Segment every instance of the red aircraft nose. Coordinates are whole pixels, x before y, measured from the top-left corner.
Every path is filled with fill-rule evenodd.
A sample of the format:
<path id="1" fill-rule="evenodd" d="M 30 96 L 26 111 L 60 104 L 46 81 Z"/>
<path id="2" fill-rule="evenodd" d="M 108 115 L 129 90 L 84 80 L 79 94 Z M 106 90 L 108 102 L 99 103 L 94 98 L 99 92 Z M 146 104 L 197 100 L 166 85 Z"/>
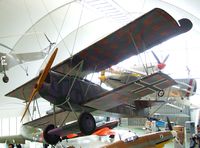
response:
<path id="1" fill-rule="evenodd" d="M 157 65 L 158 69 L 161 70 L 165 68 L 166 64 L 162 63 L 161 63 Z"/>

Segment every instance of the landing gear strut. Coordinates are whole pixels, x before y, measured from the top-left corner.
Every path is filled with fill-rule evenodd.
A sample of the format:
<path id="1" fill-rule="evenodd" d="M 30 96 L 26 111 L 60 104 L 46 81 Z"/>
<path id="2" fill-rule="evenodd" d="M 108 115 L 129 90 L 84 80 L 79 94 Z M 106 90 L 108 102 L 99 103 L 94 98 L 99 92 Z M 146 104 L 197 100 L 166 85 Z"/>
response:
<path id="1" fill-rule="evenodd" d="M 4 83 L 6 83 L 10 80 L 9 79 L 5 73 L 2 79 Z"/>
<path id="2" fill-rule="evenodd" d="M 8 76 L 6 74 L 5 65 L 1 65 L 3 66 L 3 73 L 4 75 L 2 79 L 4 83 L 7 83 L 9 80 Z"/>

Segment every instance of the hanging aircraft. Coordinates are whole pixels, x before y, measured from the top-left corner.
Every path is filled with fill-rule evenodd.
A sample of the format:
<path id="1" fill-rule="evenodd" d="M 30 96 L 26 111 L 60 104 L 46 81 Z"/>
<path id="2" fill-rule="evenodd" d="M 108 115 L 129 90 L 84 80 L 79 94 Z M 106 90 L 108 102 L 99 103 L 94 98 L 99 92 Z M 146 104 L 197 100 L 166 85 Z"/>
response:
<path id="1" fill-rule="evenodd" d="M 112 115 L 128 117 L 133 117 L 138 116 L 140 117 L 148 115 L 148 108 L 160 102 L 156 100 L 138 100 L 138 98 L 160 91 L 175 84 L 175 81 L 167 75 L 160 72 L 149 75 L 138 80 L 121 86 L 111 91 L 107 91 L 100 86 L 89 81 L 84 78 L 87 74 L 104 70 L 133 55 L 137 55 L 154 46 L 170 38 L 188 31 L 193 27 L 191 21 L 186 18 L 179 20 L 179 24 L 166 12 L 160 8 L 155 8 L 137 19 L 83 50 L 57 65 L 51 69 L 51 66 L 56 56 L 58 49 L 53 52 L 45 68 L 39 76 L 11 92 L 6 95 L 9 96 L 20 98 L 28 101 L 25 111 L 22 117 L 22 120 L 28 110 L 30 104 L 33 99 L 37 98 L 36 94 L 39 92 L 40 96 L 47 100 L 64 111 L 70 111 L 74 113 L 77 118 L 77 121 L 80 131 L 86 135 L 90 134 L 95 131 L 96 125 L 92 114 L 91 113 L 103 115 Z M 44 134 L 45 140 L 50 144 L 56 144 L 61 138 L 50 132 L 55 128 L 56 130 L 56 125 L 44 129 Z M 35 88 L 30 92 L 31 85 Z M 79 118 L 75 113 L 80 112 Z M 20 92 L 24 92 L 22 97 Z M 27 99 L 28 94 L 32 94 Z"/>
<path id="2" fill-rule="evenodd" d="M 2 74 L 4 75 L 2 79 L 4 83 L 7 83 L 9 80 L 8 75 L 7 77 L 6 71 L 13 67 L 17 65 L 21 65 L 20 66 L 25 72 L 28 77 L 28 67 L 25 67 L 20 64 L 22 64 L 26 62 L 29 62 L 41 59 L 44 59 L 49 53 L 53 46 L 53 45 L 57 44 L 55 42 L 51 42 L 47 36 L 48 35 L 44 34 L 48 42 L 49 42 L 49 46 L 42 50 L 38 52 L 20 53 L 15 53 L 11 47 L 8 47 L 8 46 L 1 43 L 0 42 L 0 46 L 1 46 L 11 51 L 8 53 L 1 53 L 0 51 L 0 62 L 1 64 L 0 69 L 0 73 L 4 73 Z"/>
<path id="3" fill-rule="evenodd" d="M 106 70 L 102 71 L 100 76 L 99 78 L 101 82 L 112 88 L 116 88 L 125 84 L 129 83 L 147 75 L 150 74 L 160 71 L 164 69 L 166 65 L 165 63 L 166 61 L 169 57 L 169 55 L 168 54 L 162 62 L 161 62 L 155 53 L 152 50 L 152 53 L 155 58 L 157 62 L 157 64 L 142 64 L 145 65 L 151 65 L 149 66 L 144 67 L 141 65 L 136 68 L 123 68 L 117 67 L 117 69 L 109 68 Z M 196 93 L 197 85 L 197 83 L 195 79 L 191 78 L 186 78 L 184 79 L 175 79 L 177 85 L 172 86 L 165 90 L 165 95 L 162 91 L 158 93 L 158 97 L 168 97 L 166 98 L 173 97 L 173 98 L 178 97 L 182 99 L 180 100 L 184 100 L 184 98 L 188 99 L 188 98 Z"/>
<path id="4" fill-rule="evenodd" d="M 147 99 L 154 98 L 159 99 L 167 101 L 160 106 L 168 106 L 178 110 L 181 112 L 183 111 L 183 108 L 176 105 L 176 103 L 177 103 L 194 108 L 199 108 L 199 105 L 194 104 L 190 102 L 189 97 L 195 95 L 196 93 L 197 87 L 197 83 L 195 79 L 191 78 L 185 78 L 181 79 L 173 79 L 176 81 L 176 85 L 174 85 L 156 93 L 144 97 L 141 99 Z M 146 70 L 147 71 L 140 71 L 142 66 L 138 69 L 140 70 L 130 69 L 126 70 L 118 67 L 118 69 L 109 68 L 106 70 L 102 71 L 100 77 L 99 76 L 100 82 L 100 84 L 104 83 L 107 86 L 114 89 L 125 84 L 135 81 L 145 76 L 148 74 L 155 72 L 156 69 L 160 71 L 161 70 L 165 67 L 165 63 L 163 68 L 163 66 L 162 65 L 162 69 L 157 68 L 157 65 L 151 65 L 151 68 Z M 169 116 L 183 117 L 187 117 L 187 115 L 185 114 L 181 114 L 171 115 L 167 114 Z M 159 63 L 157 64 L 161 65 L 164 63 Z"/>
<path id="5" fill-rule="evenodd" d="M 188 99 L 188 98 L 196 93 L 197 85 L 197 83 L 195 79 L 191 78 L 186 78 L 184 79 L 175 79 L 175 80 L 177 84 L 165 90 L 165 93 L 161 92 L 158 93 L 158 97 L 179 97 L 182 101 L 184 98 Z M 142 77 L 147 76 L 142 73 L 139 73 L 139 71 L 135 72 L 134 70 L 132 71 L 119 71 L 115 70 L 114 73 L 110 73 L 106 76 L 105 72 L 102 72 L 100 77 L 99 78 L 101 82 L 101 83 L 105 83 L 108 86 L 112 88 L 116 88 L 123 85 L 131 82 L 141 78 Z"/>

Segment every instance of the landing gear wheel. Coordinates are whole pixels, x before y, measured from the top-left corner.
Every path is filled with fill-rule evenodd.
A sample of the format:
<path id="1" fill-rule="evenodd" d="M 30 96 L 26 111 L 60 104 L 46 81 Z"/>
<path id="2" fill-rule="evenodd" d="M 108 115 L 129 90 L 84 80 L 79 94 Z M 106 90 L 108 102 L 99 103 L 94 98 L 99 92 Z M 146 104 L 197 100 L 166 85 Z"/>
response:
<path id="1" fill-rule="evenodd" d="M 158 95 L 159 97 L 163 97 L 165 93 L 164 90 L 160 90 L 159 92 L 158 90 Z"/>
<path id="2" fill-rule="evenodd" d="M 4 83 L 8 83 L 9 79 L 5 74 L 2 79 Z"/>
<path id="3" fill-rule="evenodd" d="M 88 135 L 92 134 L 95 130 L 96 128 L 96 123 L 94 118 L 91 114 L 87 112 L 83 112 L 79 117 L 78 122 L 80 130 L 83 134 Z"/>
<path id="4" fill-rule="evenodd" d="M 48 134 L 49 131 L 55 128 L 56 127 L 52 124 L 49 124 L 45 129 L 43 133 L 43 135 L 45 140 L 48 144 L 55 145 L 60 141 L 60 137 L 56 135 L 50 134 Z"/>

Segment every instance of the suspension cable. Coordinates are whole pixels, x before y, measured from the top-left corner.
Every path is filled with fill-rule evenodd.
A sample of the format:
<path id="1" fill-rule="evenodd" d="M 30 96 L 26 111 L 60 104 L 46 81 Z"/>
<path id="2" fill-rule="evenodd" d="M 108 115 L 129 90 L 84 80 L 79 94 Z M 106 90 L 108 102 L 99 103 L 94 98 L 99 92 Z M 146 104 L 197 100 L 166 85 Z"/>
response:
<path id="1" fill-rule="evenodd" d="M 26 2 L 26 0 L 24 0 L 24 4 L 26 8 L 27 12 L 28 15 L 32 26 L 33 23 L 33 20 L 31 16 L 30 10 Z M 37 34 L 38 34 L 35 27 L 33 25 L 33 31 L 36 38 L 36 40 L 40 48 L 42 49 L 41 43 L 39 42 L 39 38 Z"/>
<path id="2" fill-rule="evenodd" d="M 52 14 L 47 12 L 49 12 L 45 3 L 44 0 L 42 0 L 43 5 L 45 9 L 48 14 L 49 17 L 56 30 L 58 34 L 56 41 L 57 43 L 59 36 L 63 42 L 64 45 L 67 50 L 69 55 L 70 55 L 70 52 L 67 46 L 64 41 L 62 36 L 61 35 L 61 31 L 63 27 L 66 17 L 68 13 L 69 7 L 71 6 L 68 6 L 68 8 L 66 12 L 63 20 L 61 24 L 62 24 L 60 30 L 58 28 L 56 25 L 56 24 L 53 20 L 52 16 L 50 15 Z M 75 0 L 70 3 L 68 4 L 71 5 L 71 3 L 77 1 Z"/>

